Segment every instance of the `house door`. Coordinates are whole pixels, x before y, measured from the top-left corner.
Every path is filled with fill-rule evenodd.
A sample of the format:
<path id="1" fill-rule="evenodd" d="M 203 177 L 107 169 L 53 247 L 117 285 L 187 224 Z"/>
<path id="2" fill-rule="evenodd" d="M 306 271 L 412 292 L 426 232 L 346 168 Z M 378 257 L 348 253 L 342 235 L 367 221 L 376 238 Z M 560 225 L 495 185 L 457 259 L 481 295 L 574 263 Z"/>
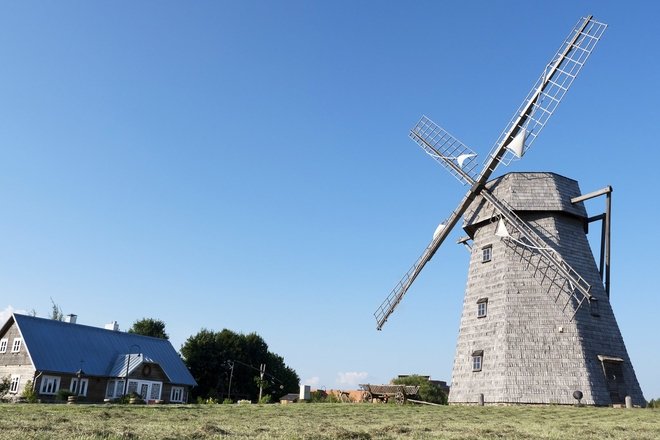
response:
<path id="1" fill-rule="evenodd" d="M 149 395 L 148 390 L 149 392 L 149 384 L 145 383 L 142 383 L 141 386 L 140 391 L 140 395 L 142 399 L 146 401 Z"/>
<path id="2" fill-rule="evenodd" d="M 604 360 L 602 361 L 605 377 L 606 375 L 607 386 L 610 396 L 612 404 L 623 404 L 626 394 L 626 387 L 623 372 L 623 362 Z"/>

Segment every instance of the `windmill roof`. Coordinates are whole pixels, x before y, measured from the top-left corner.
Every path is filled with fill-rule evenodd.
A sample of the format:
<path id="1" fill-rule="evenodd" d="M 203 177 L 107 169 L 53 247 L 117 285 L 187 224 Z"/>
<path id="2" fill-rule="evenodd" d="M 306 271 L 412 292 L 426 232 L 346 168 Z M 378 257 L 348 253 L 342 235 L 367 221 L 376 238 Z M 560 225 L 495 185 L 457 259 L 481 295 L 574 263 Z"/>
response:
<path id="1" fill-rule="evenodd" d="M 513 211 L 542 212 L 559 212 L 585 221 L 588 216 L 583 203 L 571 203 L 571 199 L 582 194 L 577 181 L 551 172 L 514 172 L 505 174 L 486 183 L 486 187 L 500 200 L 506 202 Z M 477 197 L 464 216 L 465 220 L 464 228 L 470 229 L 482 222 L 490 221 L 493 216 L 493 211 L 482 197 Z"/>
<path id="2" fill-rule="evenodd" d="M 177 384 L 195 386 L 196 382 L 175 350 L 168 340 L 89 326 L 64 322 L 18 314 L 14 314 L 3 327 L 1 333 L 15 321 L 34 366 L 39 371 L 73 373 L 82 368 L 86 375 L 105 377 L 121 377 L 125 374 L 126 364 L 131 353 L 129 369 L 133 369 L 143 362 L 151 362 L 159 364 L 171 382 Z"/>

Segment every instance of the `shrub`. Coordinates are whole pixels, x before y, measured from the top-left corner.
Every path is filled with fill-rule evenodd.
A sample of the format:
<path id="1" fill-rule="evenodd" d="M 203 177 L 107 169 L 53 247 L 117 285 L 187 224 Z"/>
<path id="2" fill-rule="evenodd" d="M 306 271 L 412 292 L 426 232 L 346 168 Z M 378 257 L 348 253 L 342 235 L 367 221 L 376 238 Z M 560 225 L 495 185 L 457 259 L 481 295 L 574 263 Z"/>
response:
<path id="1" fill-rule="evenodd" d="M 73 396 L 75 394 L 74 393 L 67 389 L 59 389 L 56 395 L 57 400 L 64 401 L 66 401 L 67 400 L 69 396 Z"/>
<path id="2" fill-rule="evenodd" d="M 413 375 L 405 377 L 392 379 L 392 384 L 401 385 L 419 386 L 419 398 L 424 401 L 432 403 L 443 404 L 447 404 L 447 397 L 443 391 L 437 386 L 430 382 L 426 377 L 418 375 Z"/>
<path id="3" fill-rule="evenodd" d="M 311 392 L 311 403 L 336 403 L 341 402 L 335 394 L 329 394 L 323 390 L 318 390 Z"/>
<path id="4" fill-rule="evenodd" d="M 21 394 L 21 397 L 28 403 L 36 403 L 38 400 L 37 394 L 35 390 L 33 388 L 33 383 L 31 380 L 27 381 L 23 390 Z"/>
<path id="5" fill-rule="evenodd" d="M 272 402 L 272 396 L 269 394 L 265 394 L 267 395 L 262 396 L 258 403 L 261 404 L 268 404 Z"/>
<path id="6" fill-rule="evenodd" d="M 1 398 L 9 391 L 10 387 L 10 376 L 6 376 L 1 379 L 0 380 L 0 398 Z"/>

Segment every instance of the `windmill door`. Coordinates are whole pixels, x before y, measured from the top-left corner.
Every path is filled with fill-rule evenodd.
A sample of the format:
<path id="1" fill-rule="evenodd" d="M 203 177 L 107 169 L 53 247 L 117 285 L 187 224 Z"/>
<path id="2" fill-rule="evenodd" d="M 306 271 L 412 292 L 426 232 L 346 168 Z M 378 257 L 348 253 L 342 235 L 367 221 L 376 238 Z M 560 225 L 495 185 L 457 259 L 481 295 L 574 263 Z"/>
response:
<path id="1" fill-rule="evenodd" d="M 604 374 L 606 375 L 607 386 L 610 396 L 612 404 L 623 404 L 626 394 L 626 389 L 622 366 L 624 362 L 612 360 L 603 360 L 602 362 Z"/>

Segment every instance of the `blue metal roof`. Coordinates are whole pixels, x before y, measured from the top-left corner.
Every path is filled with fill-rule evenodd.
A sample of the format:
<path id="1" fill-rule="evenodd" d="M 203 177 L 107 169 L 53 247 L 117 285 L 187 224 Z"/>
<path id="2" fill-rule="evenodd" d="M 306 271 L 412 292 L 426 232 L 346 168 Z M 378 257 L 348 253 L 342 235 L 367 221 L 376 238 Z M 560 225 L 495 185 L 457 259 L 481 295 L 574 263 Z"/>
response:
<path id="1" fill-rule="evenodd" d="M 130 365 L 133 370 L 140 362 L 151 362 L 158 363 L 173 384 L 196 386 L 196 382 L 181 359 L 168 340 L 100 328 L 17 314 L 13 317 L 20 331 L 35 368 L 40 371 L 69 373 L 73 374 L 82 367 L 85 375 L 107 377 L 123 377 L 129 352 L 131 356 Z"/>

